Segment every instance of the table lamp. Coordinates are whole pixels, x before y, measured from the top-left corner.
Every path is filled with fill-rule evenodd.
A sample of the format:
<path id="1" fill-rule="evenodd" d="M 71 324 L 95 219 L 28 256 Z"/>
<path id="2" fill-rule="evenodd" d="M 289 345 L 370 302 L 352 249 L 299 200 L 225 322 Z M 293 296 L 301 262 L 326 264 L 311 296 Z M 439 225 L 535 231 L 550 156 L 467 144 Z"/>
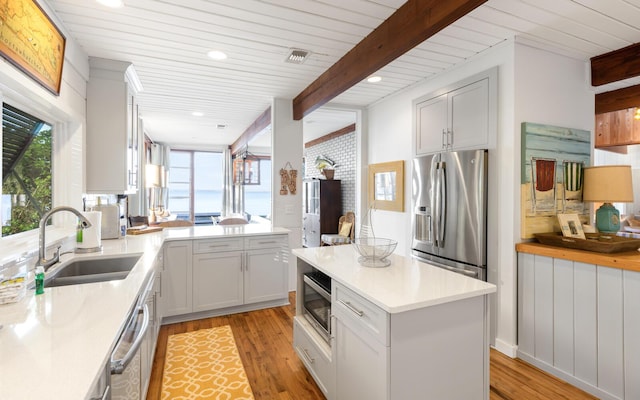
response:
<path id="1" fill-rule="evenodd" d="M 620 218 L 618 210 L 610 203 L 619 202 L 633 202 L 633 193 L 631 171 L 630 165 L 609 165 L 605 166 L 584 167 L 583 202 L 600 202 L 604 203 L 596 212 L 596 227 L 600 232 L 609 233 L 616 233 L 620 228 Z"/>

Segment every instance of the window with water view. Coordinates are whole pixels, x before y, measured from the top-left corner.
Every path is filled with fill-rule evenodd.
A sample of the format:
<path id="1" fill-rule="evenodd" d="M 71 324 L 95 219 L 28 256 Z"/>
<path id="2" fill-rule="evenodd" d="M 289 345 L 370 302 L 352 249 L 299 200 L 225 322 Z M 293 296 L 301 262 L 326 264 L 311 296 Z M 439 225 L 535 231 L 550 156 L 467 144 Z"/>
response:
<path id="1" fill-rule="evenodd" d="M 192 220 L 197 224 L 207 224 L 212 223 L 211 217 L 217 217 L 222 214 L 223 206 L 223 154 L 219 152 L 206 152 L 186 150 L 171 150 L 168 195 L 168 209 L 180 219 Z M 271 161 L 267 159 L 260 159 L 260 185 L 244 185 L 245 195 L 245 212 L 251 214 L 265 217 L 269 216 L 271 207 Z"/>

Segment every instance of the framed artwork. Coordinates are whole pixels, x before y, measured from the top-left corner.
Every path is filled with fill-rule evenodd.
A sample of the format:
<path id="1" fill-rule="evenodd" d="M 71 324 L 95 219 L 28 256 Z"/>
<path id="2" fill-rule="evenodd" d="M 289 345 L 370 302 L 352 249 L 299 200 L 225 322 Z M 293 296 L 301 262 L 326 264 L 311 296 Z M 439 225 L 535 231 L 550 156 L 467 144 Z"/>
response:
<path id="1" fill-rule="evenodd" d="M 66 40 L 64 36 L 42 9 L 35 0 L 0 0 L 0 9 L 4 11 L 0 16 L 0 55 L 55 95 L 59 95 L 60 90 Z"/>
<path id="2" fill-rule="evenodd" d="M 521 238 L 533 238 L 535 233 L 558 232 L 557 214 L 577 214 L 582 221 L 587 222 L 589 209 L 582 200 L 583 169 L 590 165 L 591 151 L 591 132 L 585 130 L 525 122 L 521 126 L 521 230 Z"/>
<path id="3" fill-rule="evenodd" d="M 563 236 L 575 238 L 586 239 L 579 216 L 576 214 L 558 214 L 557 216 L 563 235 Z"/>
<path id="4" fill-rule="evenodd" d="M 399 161 L 389 162 L 369 165 L 368 194 L 368 202 L 373 208 L 383 210 L 404 212 L 404 160 Z"/>

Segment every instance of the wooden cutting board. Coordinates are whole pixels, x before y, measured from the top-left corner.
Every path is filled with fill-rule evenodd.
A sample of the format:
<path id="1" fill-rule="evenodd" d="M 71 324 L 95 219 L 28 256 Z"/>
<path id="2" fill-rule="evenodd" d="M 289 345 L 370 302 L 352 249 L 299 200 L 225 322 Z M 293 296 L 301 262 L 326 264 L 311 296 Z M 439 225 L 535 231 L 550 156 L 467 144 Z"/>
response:
<path id="1" fill-rule="evenodd" d="M 159 226 L 156 226 L 152 227 L 146 227 L 141 229 L 135 227 L 127 229 L 127 234 L 130 235 L 139 235 L 143 234 L 156 232 L 164 230 L 163 229 L 163 227 Z"/>

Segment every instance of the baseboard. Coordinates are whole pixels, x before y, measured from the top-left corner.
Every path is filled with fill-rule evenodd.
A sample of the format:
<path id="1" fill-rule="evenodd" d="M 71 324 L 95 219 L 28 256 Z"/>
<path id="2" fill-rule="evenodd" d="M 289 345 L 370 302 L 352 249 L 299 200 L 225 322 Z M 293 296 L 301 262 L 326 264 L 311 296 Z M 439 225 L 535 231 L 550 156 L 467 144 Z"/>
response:
<path id="1" fill-rule="evenodd" d="M 517 356 L 517 345 L 513 345 L 496 338 L 494 348 L 498 351 L 502 353 L 511 358 L 516 358 Z"/>
<path id="2" fill-rule="evenodd" d="M 281 299 L 263 302 L 224 308 L 206 311 L 172 316 L 162 318 L 162 325 L 164 325 L 201 319 L 239 313 L 289 305 L 289 298 Z"/>
<path id="3" fill-rule="evenodd" d="M 603 400 L 619 400 L 619 398 L 599 388 L 576 377 L 558 369 L 551 365 L 543 361 L 539 360 L 524 352 L 518 351 L 517 353 L 517 357 L 522 360 L 554 376 Z"/>

